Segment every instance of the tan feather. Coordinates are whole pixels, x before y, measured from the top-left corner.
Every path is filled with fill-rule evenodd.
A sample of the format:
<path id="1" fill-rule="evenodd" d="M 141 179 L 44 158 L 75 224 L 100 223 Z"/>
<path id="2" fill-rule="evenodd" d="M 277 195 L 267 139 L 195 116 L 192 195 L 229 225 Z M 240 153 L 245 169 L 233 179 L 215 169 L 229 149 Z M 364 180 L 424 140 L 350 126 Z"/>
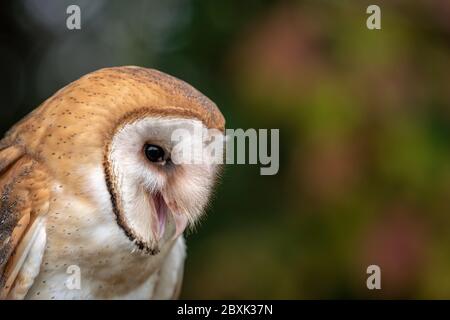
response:
<path id="1" fill-rule="evenodd" d="M 49 193 L 46 189 L 46 184 L 47 176 L 38 163 L 22 153 L 19 153 L 17 148 L 13 146 L 0 152 L 0 161 L 3 169 L 0 178 L 1 203 L 0 208 L 0 298 L 5 298 L 10 290 L 23 262 L 26 257 L 27 251 L 25 248 L 31 246 L 28 242 L 32 241 L 32 227 L 37 217 L 45 214 L 48 207 L 49 197 Z"/>

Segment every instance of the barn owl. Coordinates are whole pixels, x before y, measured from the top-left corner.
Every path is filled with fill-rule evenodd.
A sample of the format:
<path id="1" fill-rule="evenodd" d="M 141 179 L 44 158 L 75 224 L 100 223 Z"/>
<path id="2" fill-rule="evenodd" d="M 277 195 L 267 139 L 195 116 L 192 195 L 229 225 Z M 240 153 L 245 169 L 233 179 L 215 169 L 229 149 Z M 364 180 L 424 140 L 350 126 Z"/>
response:
<path id="1" fill-rule="evenodd" d="M 184 229 L 201 217 L 216 181 L 221 166 L 212 162 L 192 164 L 174 164 L 171 160 L 171 131 L 194 124 L 224 132 L 225 120 L 215 104 L 187 83 L 155 70 L 131 66 L 102 69 L 86 75 L 61 89 L 7 132 L 0 144 L 0 299 L 163 299 L 176 298 L 180 291 L 185 256 Z M 79 280 L 70 279 L 78 274 Z"/>

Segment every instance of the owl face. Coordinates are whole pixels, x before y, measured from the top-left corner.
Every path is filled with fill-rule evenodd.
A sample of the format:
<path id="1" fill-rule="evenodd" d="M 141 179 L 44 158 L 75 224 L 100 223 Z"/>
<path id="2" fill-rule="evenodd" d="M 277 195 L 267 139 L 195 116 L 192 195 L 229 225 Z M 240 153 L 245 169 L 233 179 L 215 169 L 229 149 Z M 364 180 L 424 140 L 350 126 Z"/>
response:
<path id="1" fill-rule="evenodd" d="M 107 184 L 117 221 L 127 235 L 140 249 L 152 254 L 159 252 L 160 247 L 180 235 L 189 224 L 194 224 L 201 216 L 207 203 L 221 165 L 211 157 L 217 157 L 217 153 L 198 153 L 197 146 L 202 150 L 207 149 L 208 137 L 200 137 L 194 133 L 199 127 L 206 136 L 209 132 L 200 120 L 165 117 L 149 117 L 138 119 L 128 118 L 116 128 L 111 141 L 105 151 L 104 167 Z M 191 151 L 189 161 L 180 161 L 182 151 L 184 156 Z M 214 137 L 217 141 L 217 131 Z M 180 137 L 180 132 L 185 134 Z"/>

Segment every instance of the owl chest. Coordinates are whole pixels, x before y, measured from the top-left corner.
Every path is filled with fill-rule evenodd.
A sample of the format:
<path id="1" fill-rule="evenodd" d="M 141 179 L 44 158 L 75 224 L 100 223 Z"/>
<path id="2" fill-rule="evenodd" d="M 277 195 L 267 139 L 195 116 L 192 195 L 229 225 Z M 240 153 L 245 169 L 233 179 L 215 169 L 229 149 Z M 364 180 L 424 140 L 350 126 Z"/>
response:
<path id="1" fill-rule="evenodd" d="M 39 298 L 58 299 L 103 299 L 126 298 L 150 298 L 158 279 L 158 271 L 162 263 L 163 255 L 151 256 L 140 253 L 116 223 L 113 214 L 103 211 L 97 211 L 85 204 L 67 200 L 53 207 L 47 218 L 47 241 L 40 272 L 29 295 Z"/>

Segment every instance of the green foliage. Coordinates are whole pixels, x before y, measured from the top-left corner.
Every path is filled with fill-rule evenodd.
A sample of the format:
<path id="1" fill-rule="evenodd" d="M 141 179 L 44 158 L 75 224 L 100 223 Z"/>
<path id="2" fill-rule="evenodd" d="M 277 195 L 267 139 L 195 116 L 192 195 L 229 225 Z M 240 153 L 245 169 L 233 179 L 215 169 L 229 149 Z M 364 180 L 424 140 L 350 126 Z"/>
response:
<path id="1" fill-rule="evenodd" d="M 191 83 L 217 103 L 225 115 L 228 128 L 280 128 L 281 165 L 277 176 L 260 176 L 258 166 L 229 165 L 226 169 L 207 218 L 198 230 L 188 237 L 188 257 L 182 298 L 306 298 L 419 297 L 448 298 L 450 293 L 450 214 L 450 98 L 449 5 L 447 1 L 378 1 L 382 11 L 382 29 L 372 31 L 365 28 L 367 1 L 228 1 L 172 0 L 163 2 L 137 1 L 109 1 L 85 16 L 80 33 L 57 28 L 59 21 L 49 26 L 38 16 L 46 11 L 57 16 L 52 5 L 34 11 L 19 2 L 10 8 L 11 16 L 5 22 L 21 42 L 14 37 L 3 43 L 1 58 L 6 79 L 4 101 L 14 107 L 14 112 L 1 111 L 3 131 L 57 89 L 85 73 L 109 65 L 138 65 L 160 69 Z M 383 274 L 381 292 L 371 292 L 365 287 L 366 269 L 369 264 L 379 264 Z"/>

